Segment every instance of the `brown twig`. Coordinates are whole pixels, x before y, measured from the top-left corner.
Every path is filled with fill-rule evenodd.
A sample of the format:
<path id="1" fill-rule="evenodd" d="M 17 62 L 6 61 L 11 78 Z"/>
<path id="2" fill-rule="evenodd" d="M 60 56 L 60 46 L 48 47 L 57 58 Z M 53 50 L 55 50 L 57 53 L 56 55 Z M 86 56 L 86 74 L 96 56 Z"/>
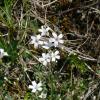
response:
<path id="1" fill-rule="evenodd" d="M 69 9 L 64 11 L 60 12 L 60 14 L 59 13 L 55 15 L 61 15 L 62 15 L 66 13 L 70 12 L 74 10 L 81 9 L 85 9 L 93 6 L 98 4 L 99 3 L 98 0 L 97 1 L 89 5 L 83 6 L 78 7 Z"/>

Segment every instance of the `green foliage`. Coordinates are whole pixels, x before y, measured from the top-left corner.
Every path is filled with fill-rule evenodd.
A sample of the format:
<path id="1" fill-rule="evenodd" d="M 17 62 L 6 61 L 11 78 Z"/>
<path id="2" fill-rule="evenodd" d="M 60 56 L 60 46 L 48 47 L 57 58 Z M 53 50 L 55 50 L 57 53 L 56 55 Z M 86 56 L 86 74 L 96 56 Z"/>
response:
<path id="1" fill-rule="evenodd" d="M 4 77 L 3 76 L 2 77 L 0 73 L 0 87 L 2 87 L 4 81 Z"/>
<path id="2" fill-rule="evenodd" d="M 1 10 L 0 13 L 1 11 L 0 18 L 8 27 L 12 28 L 13 27 L 13 23 L 12 12 L 13 0 L 4 0 L 4 7 L 1 8 L 2 12 Z"/>
<path id="3" fill-rule="evenodd" d="M 27 92 L 24 97 L 24 100 L 32 100 L 32 94 L 29 92 Z"/>
<path id="4" fill-rule="evenodd" d="M 82 73 L 87 71 L 87 68 L 84 61 L 78 58 L 78 55 L 71 54 L 68 58 L 73 69 L 75 67 L 81 71 Z"/>

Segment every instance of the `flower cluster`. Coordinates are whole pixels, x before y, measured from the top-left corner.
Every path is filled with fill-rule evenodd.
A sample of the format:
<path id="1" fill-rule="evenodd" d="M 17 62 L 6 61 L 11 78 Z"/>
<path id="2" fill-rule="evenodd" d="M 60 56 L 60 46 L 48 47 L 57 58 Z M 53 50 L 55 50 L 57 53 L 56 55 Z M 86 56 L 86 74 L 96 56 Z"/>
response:
<path id="1" fill-rule="evenodd" d="M 39 61 L 43 63 L 44 66 L 45 64 L 45 66 L 51 61 L 57 61 L 55 60 L 60 59 L 59 51 L 54 51 L 56 52 L 43 53 L 42 52 L 42 56 L 43 57 L 39 58 Z"/>
<path id="2" fill-rule="evenodd" d="M 0 59 L 4 57 L 4 56 L 8 56 L 7 52 L 4 52 L 4 49 L 0 48 Z"/>
<path id="3" fill-rule="evenodd" d="M 40 92 L 41 92 L 41 93 L 39 96 L 41 98 L 46 98 L 46 96 L 47 94 L 43 92 L 42 93 L 41 91 L 43 90 L 42 85 L 42 83 L 41 82 L 37 83 L 34 81 L 32 81 L 32 85 L 29 85 L 29 89 L 32 89 L 32 92 L 35 93 L 39 91 Z"/>
<path id="4" fill-rule="evenodd" d="M 56 63 L 57 59 L 60 59 L 59 51 L 56 50 L 56 48 L 57 48 L 62 44 L 64 43 L 63 36 L 62 34 L 56 35 L 58 34 L 51 29 L 51 28 L 44 25 L 45 26 L 41 26 L 41 29 L 37 30 L 41 33 L 35 36 L 31 36 L 31 40 L 30 44 L 34 44 L 34 48 L 37 48 L 42 47 L 44 49 L 48 50 L 49 48 L 49 53 L 42 53 L 42 57 L 39 58 L 39 60 L 42 64 L 46 66 L 46 65 L 52 61 L 54 62 L 55 61 Z M 54 51 L 51 51 L 51 47 L 54 47 Z"/>

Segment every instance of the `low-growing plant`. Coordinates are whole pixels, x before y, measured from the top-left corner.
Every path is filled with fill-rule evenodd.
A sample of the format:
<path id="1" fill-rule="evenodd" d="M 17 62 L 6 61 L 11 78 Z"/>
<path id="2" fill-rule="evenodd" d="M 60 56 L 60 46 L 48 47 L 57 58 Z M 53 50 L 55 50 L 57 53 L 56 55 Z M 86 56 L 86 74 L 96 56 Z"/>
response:
<path id="1" fill-rule="evenodd" d="M 83 99 L 83 98 L 85 91 L 89 85 L 88 81 L 93 80 L 89 77 L 89 75 L 87 79 L 81 76 L 87 73 L 87 75 L 90 67 L 82 58 L 77 51 L 70 49 L 66 49 L 68 41 L 65 38 L 65 34 L 59 31 L 60 30 L 47 23 L 43 24 L 36 18 L 32 16 L 32 9 L 30 9 L 31 5 L 30 1 L 26 0 L 21 0 L 22 4 L 20 4 L 20 10 L 18 15 L 13 12 L 14 7 L 16 6 L 17 1 L 13 0 L 4 0 L 4 5 L 2 8 L 0 5 L 0 29 L 4 27 L 4 31 L 0 30 L 0 100 L 79 100 Z M 42 4 L 42 2 L 39 3 Z"/>

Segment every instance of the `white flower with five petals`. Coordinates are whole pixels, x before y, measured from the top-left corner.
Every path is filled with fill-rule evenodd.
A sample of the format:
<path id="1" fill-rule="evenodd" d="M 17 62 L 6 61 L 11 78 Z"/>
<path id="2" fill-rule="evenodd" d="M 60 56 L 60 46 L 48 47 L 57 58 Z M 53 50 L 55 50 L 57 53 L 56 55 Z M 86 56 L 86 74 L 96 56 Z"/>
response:
<path id="1" fill-rule="evenodd" d="M 56 59 L 60 59 L 59 51 L 54 51 L 56 52 L 52 52 L 51 55 L 51 59 L 52 61 L 56 61 Z"/>
<path id="2" fill-rule="evenodd" d="M 37 91 L 42 91 L 42 83 L 40 81 L 38 84 L 34 81 L 32 81 L 32 85 L 29 85 L 29 89 L 32 89 L 32 92 L 35 93 Z"/>
<path id="3" fill-rule="evenodd" d="M 34 44 L 34 47 L 37 48 L 38 48 L 38 46 L 43 44 L 43 41 L 41 39 L 41 35 L 36 35 L 38 36 L 31 36 L 31 40 L 32 39 L 30 43 L 30 44 Z"/>
<path id="4" fill-rule="evenodd" d="M 59 44 L 63 44 L 64 42 L 64 40 L 62 40 L 63 35 L 61 34 L 57 36 L 58 35 L 54 32 L 52 33 L 53 37 L 54 38 L 50 38 L 49 41 L 51 44 L 52 42 L 55 47 L 58 47 Z"/>
<path id="5" fill-rule="evenodd" d="M 0 59 L 4 57 L 4 56 L 8 56 L 7 52 L 4 52 L 4 49 L 0 48 Z"/>
<path id="6" fill-rule="evenodd" d="M 42 92 L 41 95 L 38 96 L 42 99 L 45 99 L 47 95 L 47 94 Z"/>
<path id="7" fill-rule="evenodd" d="M 49 53 L 45 54 L 47 53 L 42 53 L 42 57 L 40 58 L 39 59 L 40 62 L 43 63 L 44 67 L 45 66 L 49 63 L 47 62 L 50 62 L 50 57 Z"/>
<path id="8" fill-rule="evenodd" d="M 37 31 L 41 32 L 41 36 L 49 35 L 49 32 L 48 32 L 50 29 L 50 27 L 42 26 L 40 27 L 42 28 Z"/>

